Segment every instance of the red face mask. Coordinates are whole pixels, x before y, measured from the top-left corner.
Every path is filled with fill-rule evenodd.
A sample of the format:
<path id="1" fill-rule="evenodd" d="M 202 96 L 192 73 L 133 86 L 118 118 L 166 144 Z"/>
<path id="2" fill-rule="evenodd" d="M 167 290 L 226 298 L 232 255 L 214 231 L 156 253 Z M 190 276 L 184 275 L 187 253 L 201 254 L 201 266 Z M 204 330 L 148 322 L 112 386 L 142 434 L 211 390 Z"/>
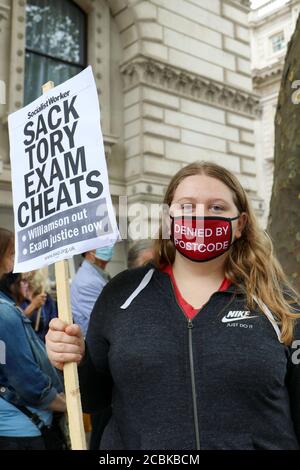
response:
<path id="1" fill-rule="evenodd" d="M 184 256 L 192 261 L 203 262 L 211 260 L 216 258 L 228 251 L 232 243 L 232 221 L 238 219 L 239 216 L 233 218 L 217 217 L 179 216 L 171 217 L 171 238 L 176 249 Z"/>

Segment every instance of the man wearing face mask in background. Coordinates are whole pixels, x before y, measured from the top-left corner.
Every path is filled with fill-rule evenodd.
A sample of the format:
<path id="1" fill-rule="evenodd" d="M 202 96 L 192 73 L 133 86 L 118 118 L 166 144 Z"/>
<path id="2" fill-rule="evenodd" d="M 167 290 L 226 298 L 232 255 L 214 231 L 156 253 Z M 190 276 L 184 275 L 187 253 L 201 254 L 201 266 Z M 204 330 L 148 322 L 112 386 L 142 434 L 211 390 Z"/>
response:
<path id="1" fill-rule="evenodd" d="M 106 266 L 113 256 L 114 247 L 112 246 L 92 250 L 82 254 L 84 259 L 73 280 L 71 286 L 71 305 L 74 322 L 79 324 L 85 337 L 86 334 L 91 313 L 95 303 L 104 287 L 110 279 L 110 275 L 105 270 Z"/>
<path id="2" fill-rule="evenodd" d="M 74 323 L 80 324 L 84 337 L 86 334 L 91 313 L 95 303 L 104 287 L 110 279 L 110 275 L 104 270 L 113 256 L 114 248 L 112 245 L 107 247 L 101 248 L 83 253 L 84 260 L 78 270 L 72 282 L 70 291 L 72 312 Z M 90 416 L 85 414 L 86 426 L 90 431 L 90 423 L 92 429 L 89 446 L 89 450 L 98 450 L 103 431 L 107 423 L 111 416 L 111 407 L 109 406 L 100 413 L 95 413 Z"/>

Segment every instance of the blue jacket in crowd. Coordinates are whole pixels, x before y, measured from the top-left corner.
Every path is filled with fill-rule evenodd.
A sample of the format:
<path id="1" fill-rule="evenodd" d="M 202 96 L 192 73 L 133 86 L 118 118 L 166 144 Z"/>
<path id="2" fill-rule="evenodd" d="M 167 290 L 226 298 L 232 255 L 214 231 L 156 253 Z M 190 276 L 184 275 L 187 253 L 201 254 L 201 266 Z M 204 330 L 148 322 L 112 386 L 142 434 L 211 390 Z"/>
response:
<path id="1" fill-rule="evenodd" d="M 6 436 L 31 437 L 40 435 L 39 430 L 26 416 L 13 406 L 13 403 L 27 406 L 31 410 L 39 415 L 46 424 L 50 424 L 52 420 L 52 412 L 46 410 L 57 394 L 63 391 L 61 379 L 56 371 L 49 362 L 44 345 L 33 329 L 30 321 L 7 295 L 0 291 L 0 339 L 2 347 L 2 352 L 0 360 L 0 436 Z"/>

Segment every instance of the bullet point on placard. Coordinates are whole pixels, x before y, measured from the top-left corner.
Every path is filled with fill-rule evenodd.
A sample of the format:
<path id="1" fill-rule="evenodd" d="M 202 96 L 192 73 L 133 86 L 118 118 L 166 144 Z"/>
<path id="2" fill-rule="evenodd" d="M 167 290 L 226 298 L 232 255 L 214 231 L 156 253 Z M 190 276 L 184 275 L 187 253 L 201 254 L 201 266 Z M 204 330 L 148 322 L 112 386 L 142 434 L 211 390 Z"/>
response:
<path id="1" fill-rule="evenodd" d="M 24 249 L 23 251 L 23 255 L 26 255 L 27 253 L 27 249 Z"/>
<path id="2" fill-rule="evenodd" d="M 26 239 L 26 235 L 23 235 L 22 237 L 22 241 L 25 242 L 27 238 Z"/>

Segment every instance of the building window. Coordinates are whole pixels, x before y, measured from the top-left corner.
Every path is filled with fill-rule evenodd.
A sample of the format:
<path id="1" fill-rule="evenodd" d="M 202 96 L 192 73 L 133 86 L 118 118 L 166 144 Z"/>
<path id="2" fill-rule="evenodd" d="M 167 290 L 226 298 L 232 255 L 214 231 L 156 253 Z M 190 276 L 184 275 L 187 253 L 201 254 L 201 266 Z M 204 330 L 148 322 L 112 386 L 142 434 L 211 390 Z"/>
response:
<path id="1" fill-rule="evenodd" d="M 274 35 L 270 37 L 271 46 L 272 48 L 272 52 L 275 53 L 281 51 L 285 46 L 284 32 L 282 30 L 281 32 Z"/>
<path id="2" fill-rule="evenodd" d="M 87 22 L 86 14 L 72 0 L 27 0 L 26 7 L 26 39 L 25 62 L 24 103 L 26 105 L 41 95 L 41 87 L 45 82 L 52 80 L 56 86 L 80 72 L 86 65 L 86 38 Z"/>

